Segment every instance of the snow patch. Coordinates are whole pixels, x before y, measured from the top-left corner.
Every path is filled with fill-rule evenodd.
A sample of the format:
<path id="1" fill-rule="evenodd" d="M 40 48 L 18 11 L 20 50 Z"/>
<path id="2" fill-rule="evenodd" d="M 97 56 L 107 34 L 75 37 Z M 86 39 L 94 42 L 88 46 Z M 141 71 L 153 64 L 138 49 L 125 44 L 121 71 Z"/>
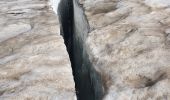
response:
<path id="1" fill-rule="evenodd" d="M 49 3 L 55 13 L 57 14 L 58 5 L 60 1 L 61 0 L 50 0 L 50 3 Z"/>
<path id="2" fill-rule="evenodd" d="M 170 7 L 170 0 L 145 0 L 145 4 L 154 8 L 159 8 Z"/>

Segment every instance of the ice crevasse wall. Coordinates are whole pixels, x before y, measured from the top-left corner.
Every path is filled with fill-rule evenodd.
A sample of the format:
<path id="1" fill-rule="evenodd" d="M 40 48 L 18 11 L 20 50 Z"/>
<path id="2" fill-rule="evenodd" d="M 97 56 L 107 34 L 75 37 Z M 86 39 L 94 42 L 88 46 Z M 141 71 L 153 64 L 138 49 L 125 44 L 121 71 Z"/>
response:
<path id="1" fill-rule="evenodd" d="M 170 100 L 170 36 L 170 0 L 79 0 L 79 2 L 83 8 L 89 25 L 89 30 L 86 41 L 84 41 L 86 45 L 86 49 L 92 63 L 96 71 L 100 74 L 102 81 L 102 85 L 104 89 L 104 100 L 151 100 Z"/>

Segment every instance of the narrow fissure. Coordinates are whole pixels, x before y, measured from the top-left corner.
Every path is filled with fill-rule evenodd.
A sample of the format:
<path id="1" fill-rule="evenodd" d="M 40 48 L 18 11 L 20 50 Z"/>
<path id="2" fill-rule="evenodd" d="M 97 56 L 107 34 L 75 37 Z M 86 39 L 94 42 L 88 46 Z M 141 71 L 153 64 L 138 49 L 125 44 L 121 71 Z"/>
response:
<path id="1" fill-rule="evenodd" d="M 77 98 L 79 100 L 102 100 L 103 94 L 104 94 L 103 91 L 102 83 L 100 75 L 95 70 L 90 61 L 87 53 L 85 47 L 85 40 L 87 36 L 89 29 L 89 27 L 85 16 L 84 13 L 77 0 L 61 0 L 59 4 L 58 11 L 59 18 L 60 24 L 60 32 L 64 39 L 65 44 L 67 48 L 67 50 L 69 54 L 70 59 L 73 72 L 74 79 Z"/>

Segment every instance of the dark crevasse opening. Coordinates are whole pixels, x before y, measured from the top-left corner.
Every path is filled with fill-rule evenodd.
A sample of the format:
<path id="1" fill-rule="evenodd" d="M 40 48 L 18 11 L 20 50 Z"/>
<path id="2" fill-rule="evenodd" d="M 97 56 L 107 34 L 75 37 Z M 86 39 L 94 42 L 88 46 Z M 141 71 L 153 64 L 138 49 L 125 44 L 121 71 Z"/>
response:
<path id="1" fill-rule="evenodd" d="M 59 18 L 60 24 L 61 35 L 63 36 L 66 47 L 69 54 L 70 59 L 73 72 L 74 79 L 77 98 L 79 100 L 101 100 L 103 96 L 103 90 L 101 78 L 99 74 L 95 70 L 90 61 L 87 53 L 85 47 L 85 42 L 87 35 L 89 31 L 89 26 L 85 16 L 83 10 L 80 6 L 77 0 L 61 0 L 59 4 L 58 11 Z"/>

